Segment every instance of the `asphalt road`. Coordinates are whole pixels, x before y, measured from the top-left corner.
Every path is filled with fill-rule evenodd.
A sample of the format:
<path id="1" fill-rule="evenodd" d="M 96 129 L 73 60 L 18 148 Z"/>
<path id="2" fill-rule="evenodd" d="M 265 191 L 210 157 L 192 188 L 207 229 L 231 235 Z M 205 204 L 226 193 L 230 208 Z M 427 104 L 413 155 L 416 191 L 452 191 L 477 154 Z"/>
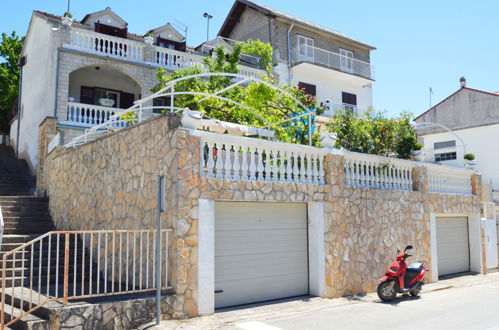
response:
<path id="1" fill-rule="evenodd" d="M 499 330 L 499 280 L 495 280 L 464 287 L 451 288 L 443 290 L 424 293 L 419 297 L 400 297 L 394 302 L 389 304 L 376 301 L 356 304 L 320 310 L 310 311 L 289 316 L 260 321 L 247 321 L 233 324 L 222 329 L 271 330 L 312 329 L 316 330 L 325 329 L 450 329 L 478 329 Z"/>

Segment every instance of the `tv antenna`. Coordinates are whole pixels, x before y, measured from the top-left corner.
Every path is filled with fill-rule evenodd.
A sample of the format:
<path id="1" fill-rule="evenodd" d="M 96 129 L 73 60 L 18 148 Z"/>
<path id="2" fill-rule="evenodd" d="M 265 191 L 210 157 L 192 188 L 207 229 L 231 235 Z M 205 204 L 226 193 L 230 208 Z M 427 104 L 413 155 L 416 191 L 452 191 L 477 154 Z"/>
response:
<path id="1" fill-rule="evenodd" d="M 176 19 L 174 19 L 173 26 L 178 29 L 184 31 L 184 36 L 186 42 L 187 40 L 187 38 L 188 26 L 182 22 Z"/>

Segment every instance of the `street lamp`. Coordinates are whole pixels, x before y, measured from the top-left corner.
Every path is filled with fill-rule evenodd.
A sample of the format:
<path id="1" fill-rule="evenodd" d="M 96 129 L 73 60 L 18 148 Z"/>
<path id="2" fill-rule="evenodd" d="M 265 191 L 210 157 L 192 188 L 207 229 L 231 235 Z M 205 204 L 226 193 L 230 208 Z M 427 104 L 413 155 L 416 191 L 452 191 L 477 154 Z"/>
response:
<path id="1" fill-rule="evenodd" d="M 207 19 L 207 41 L 209 41 L 209 20 L 213 18 L 213 16 L 205 12 L 203 15 L 203 17 Z"/>

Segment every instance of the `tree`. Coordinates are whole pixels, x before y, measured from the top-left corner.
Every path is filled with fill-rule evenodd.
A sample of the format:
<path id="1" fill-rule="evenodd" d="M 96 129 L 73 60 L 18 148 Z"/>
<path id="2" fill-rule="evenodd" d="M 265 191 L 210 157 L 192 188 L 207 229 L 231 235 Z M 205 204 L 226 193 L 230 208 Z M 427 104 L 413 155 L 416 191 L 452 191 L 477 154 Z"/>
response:
<path id="1" fill-rule="evenodd" d="M 370 110 L 363 116 L 354 116 L 346 112 L 338 112 L 332 117 L 330 122 L 326 125 L 330 132 L 336 133 L 338 139 L 336 143 L 336 147 L 342 147 L 350 151 L 398 158 L 407 159 L 411 156 L 411 152 L 415 147 L 417 143 L 415 128 L 411 124 L 412 114 L 408 113 L 401 113 L 399 118 L 388 118 L 381 112 L 377 112 Z"/>
<path id="2" fill-rule="evenodd" d="M 3 61 L 0 65 L 0 129 L 5 128 L 7 118 L 7 114 L 11 107 L 15 99 L 18 95 L 18 91 L 20 70 L 18 66 L 19 57 L 21 52 L 24 39 L 24 37 L 17 36 L 15 30 L 9 35 L 2 33 L 2 39 L 0 43 L 0 57 Z"/>
<path id="3" fill-rule="evenodd" d="M 181 95 L 175 96 L 175 107 L 186 108 L 202 111 L 207 117 L 256 127 L 260 127 L 304 114 L 310 109 L 314 109 L 318 115 L 324 113 L 325 107 L 318 105 L 314 97 L 306 93 L 304 89 L 291 87 L 285 84 L 278 85 L 301 102 L 307 109 L 300 106 L 291 98 L 264 83 L 253 82 L 245 86 L 240 85 L 223 92 L 218 95 L 240 103 L 242 107 L 227 101 L 215 98 L 207 98 L 201 101 L 206 96 L 202 95 Z M 249 40 L 248 42 L 239 42 L 234 45 L 233 49 L 230 53 L 222 45 L 214 49 L 214 56 L 203 58 L 204 68 L 200 66 L 176 70 L 170 75 L 163 69 L 159 69 L 157 77 L 160 84 L 152 91 L 157 91 L 173 80 L 206 71 L 217 73 L 237 73 L 239 69 L 239 63 L 242 53 L 254 55 L 259 59 L 258 66 L 266 71 L 259 78 L 273 85 L 277 85 L 276 80 L 273 74 L 272 49 L 271 45 L 260 41 Z M 192 78 L 178 82 L 175 86 L 175 91 L 186 91 L 210 94 L 221 90 L 234 83 L 233 77 L 227 76 L 213 76 L 208 79 Z M 287 123 L 271 127 L 276 133 L 277 139 L 286 142 L 308 144 L 308 116 L 298 118 Z M 318 136 L 315 132 L 313 139 L 314 144 L 318 144 Z"/>

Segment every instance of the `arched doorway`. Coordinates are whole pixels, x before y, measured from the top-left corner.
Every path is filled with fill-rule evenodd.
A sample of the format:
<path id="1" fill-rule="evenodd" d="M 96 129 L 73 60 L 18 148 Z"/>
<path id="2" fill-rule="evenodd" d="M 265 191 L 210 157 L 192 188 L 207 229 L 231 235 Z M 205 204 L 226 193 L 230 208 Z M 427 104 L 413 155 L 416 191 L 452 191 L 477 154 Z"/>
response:
<path id="1" fill-rule="evenodd" d="M 69 78 L 68 94 L 67 117 L 67 122 L 73 125 L 84 127 L 91 127 L 102 123 L 109 119 L 109 117 L 126 109 L 133 105 L 133 102 L 141 98 L 141 86 L 130 76 L 112 67 L 95 65 L 78 69 L 70 73 Z"/>

